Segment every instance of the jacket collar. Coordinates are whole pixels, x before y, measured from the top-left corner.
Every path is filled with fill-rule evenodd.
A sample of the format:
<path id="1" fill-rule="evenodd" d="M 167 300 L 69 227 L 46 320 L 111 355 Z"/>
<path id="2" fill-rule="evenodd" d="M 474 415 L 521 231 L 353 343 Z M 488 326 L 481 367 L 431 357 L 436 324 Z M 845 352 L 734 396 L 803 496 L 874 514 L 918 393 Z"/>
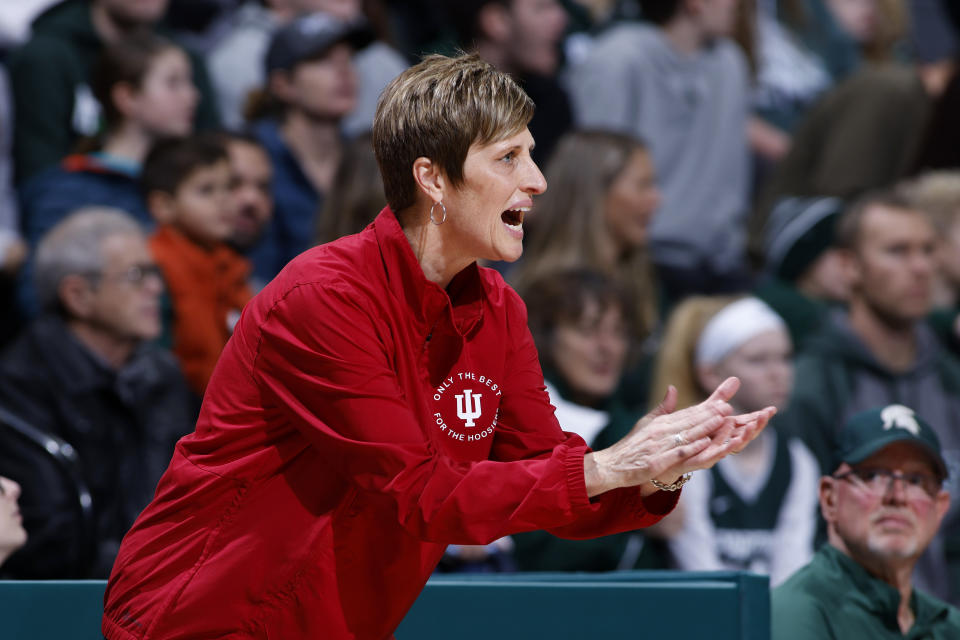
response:
<path id="1" fill-rule="evenodd" d="M 46 369 L 55 379 L 54 384 L 68 396 L 85 395 L 99 390 L 108 389 L 129 406 L 133 406 L 151 389 L 166 383 L 166 375 L 158 360 L 157 350 L 148 343 L 140 344 L 120 369 L 115 369 L 75 338 L 65 322 L 54 314 L 45 314 L 34 321 L 27 331 L 36 351 L 47 365 Z"/>
<path id="2" fill-rule="evenodd" d="M 435 283 L 427 279 L 394 213 L 387 207 L 378 215 L 373 224 L 387 281 L 387 287 L 395 299 L 416 319 L 427 357 L 427 366 L 430 383 L 435 386 L 445 377 L 458 360 L 468 337 L 482 325 L 483 308 L 487 295 L 478 266 L 475 262 L 456 274 L 445 290 Z"/>
<path id="3" fill-rule="evenodd" d="M 28 331 L 36 349 L 50 365 L 48 369 L 57 379 L 57 386 L 71 395 L 88 392 L 100 388 L 112 386 L 117 373 L 72 335 L 65 322 L 55 315 L 44 315 L 36 320 Z"/>
<path id="4" fill-rule="evenodd" d="M 883 620 L 885 626 L 900 631 L 897 616 L 900 599 L 900 593 L 894 587 L 870 574 L 866 569 L 852 558 L 828 543 L 822 546 L 821 552 L 829 563 L 838 571 L 846 575 L 847 581 L 855 586 L 850 595 L 865 609 Z M 946 604 L 923 595 L 913 588 L 910 605 L 915 615 L 914 627 L 911 631 L 927 628 L 950 613 Z"/>
<path id="5" fill-rule="evenodd" d="M 444 319 L 461 338 L 467 338 L 479 325 L 483 317 L 483 304 L 487 294 L 477 263 L 472 263 L 457 274 L 445 289 L 427 279 L 394 212 L 386 206 L 374 221 L 374 227 L 390 291 L 409 306 L 411 310 L 429 333 Z"/>

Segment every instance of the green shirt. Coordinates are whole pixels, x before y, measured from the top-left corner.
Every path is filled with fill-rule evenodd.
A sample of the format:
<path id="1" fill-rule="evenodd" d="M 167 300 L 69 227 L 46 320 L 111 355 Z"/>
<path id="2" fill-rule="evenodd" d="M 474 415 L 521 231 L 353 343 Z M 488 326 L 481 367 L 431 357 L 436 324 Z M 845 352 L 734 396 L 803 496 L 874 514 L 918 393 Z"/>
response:
<path id="1" fill-rule="evenodd" d="M 783 584 L 772 591 L 771 604 L 772 640 L 876 640 L 908 638 L 914 640 L 954 640 L 960 637 L 960 610 L 914 589 L 910 603 L 917 619 L 906 635 L 902 634 L 897 621 L 897 610 L 900 599 L 899 592 L 888 584 L 872 576 L 857 562 L 831 545 L 824 544 L 808 565 L 799 570 Z"/>

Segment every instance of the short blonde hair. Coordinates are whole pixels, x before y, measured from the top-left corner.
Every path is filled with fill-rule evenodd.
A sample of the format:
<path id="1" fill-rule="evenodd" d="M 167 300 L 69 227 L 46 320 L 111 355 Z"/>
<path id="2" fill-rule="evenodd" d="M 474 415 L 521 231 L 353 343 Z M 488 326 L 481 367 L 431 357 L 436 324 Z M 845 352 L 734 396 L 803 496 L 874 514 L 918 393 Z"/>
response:
<path id="1" fill-rule="evenodd" d="M 412 171 L 413 161 L 424 156 L 439 165 L 454 186 L 462 185 L 464 160 L 472 144 L 491 144 L 514 135 L 526 127 L 533 115 L 534 104 L 524 91 L 506 74 L 499 71 L 475 54 L 452 57 L 430 55 L 394 79 L 383 92 L 378 102 L 373 129 L 373 145 L 383 181 L 387 202 L 396 213 L 416 202 L 416 186 Z"/>
<path id="2" fill-rule="evenodd" d="M 952 226 L 960 221 L 960 171 L 936 171 L 923 174 L 901 186 L 901 190 L 913 208 L 926 212 L 931 218 L 938 230 L 943 233 L 949 230 Z"/>

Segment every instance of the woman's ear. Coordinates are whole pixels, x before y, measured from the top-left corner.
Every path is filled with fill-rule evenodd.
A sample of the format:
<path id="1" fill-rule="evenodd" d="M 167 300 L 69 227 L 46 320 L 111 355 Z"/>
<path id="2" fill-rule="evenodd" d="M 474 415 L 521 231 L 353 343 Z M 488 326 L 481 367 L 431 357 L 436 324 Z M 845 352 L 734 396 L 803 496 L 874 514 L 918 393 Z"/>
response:
<path id="1" fill-rule="evenodd" d="M 446 188 L 446 181 L 445 176 L 439 165 L 428 158 L 424 157 L 419 157 L 413 163 L 412 170 L 414 179 L 419 189 L 433 202 L 439 202 L 443 200 Z"/>
<path id="2" fill-rule="evenodd" d="M 124 118 L 129 118 L 133 109 L 137 91 L 133 86 L 126 82 L 118 82 L 111 87 L 110 94 L 110 98 L 116 108 Z"/>

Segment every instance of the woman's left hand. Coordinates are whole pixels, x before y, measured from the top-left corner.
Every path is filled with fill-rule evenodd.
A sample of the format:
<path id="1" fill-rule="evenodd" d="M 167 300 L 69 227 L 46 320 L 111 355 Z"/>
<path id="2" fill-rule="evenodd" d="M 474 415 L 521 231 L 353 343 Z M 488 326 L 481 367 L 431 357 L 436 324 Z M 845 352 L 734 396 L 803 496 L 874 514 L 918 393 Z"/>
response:
<path id="1" fill-rule="evenodd" d="M 708 468 L 727 455 L 739 452 L 761 432 L 775 412 L 773 406 L 750 414 L 734 415 L 728 401 L 739 389 L 739 379 L 729 377 L 702 403 L 674 412 L 677 391 L 671 387 L 660 406 L 640 420 L 627 436 L 609 448 L 587 454 L 584 460 L 584 470 L 588 496 L 593 496 L 616 487 L 641 486 L 644 494 L 655 491 L 652 480 L 668 485 L 673 484 L 681 475 L 695 470 Z"/>

